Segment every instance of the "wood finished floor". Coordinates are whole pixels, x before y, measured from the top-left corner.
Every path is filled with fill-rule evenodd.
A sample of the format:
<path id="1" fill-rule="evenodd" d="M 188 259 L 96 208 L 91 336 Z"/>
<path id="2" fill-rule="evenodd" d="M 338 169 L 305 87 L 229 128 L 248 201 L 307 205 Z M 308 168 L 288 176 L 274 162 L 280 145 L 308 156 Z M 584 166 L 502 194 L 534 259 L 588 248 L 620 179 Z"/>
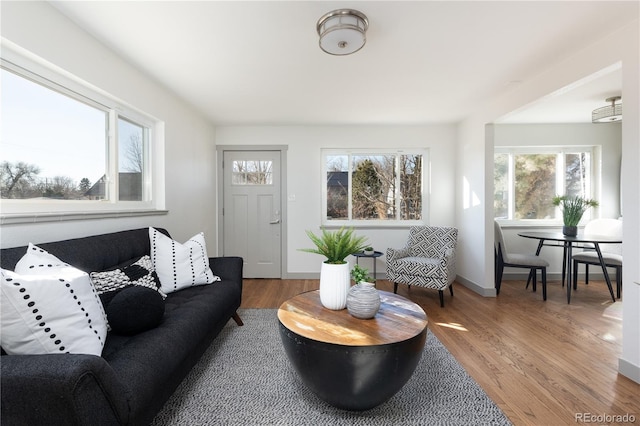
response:
<path id="1" fill-rule="evenodd" d="M 548 283 L 548 300 L 543 303 L 541 288 L 535 293 L 525 288 L 525 281 L 504 281 L 499 298 L 485 298 L 458 284 L 454 284 L 454 298 L 445 291 L 445 307 L 440 309 L 437 291 L 400 285 L 398 293 L 421 305 L 427 314 L 430 329 L 498 405 L 515 425 L 576 425 L 576 413 L 589 413 L 593 415 L 634 415 L 636 424 L 640 424 L 640 385 L 617 373 L 618 359 L 621 353 L 622 321 L 615 318 L 615 310 L 604 282 L 581 283 L 577 292 L 572 293 L 571 305 L 566 304 L 566 292 L 559 281 Z M 276 308 L 287 299 L 302 292 L 318 289 L 319 280 L 291 280 L 245 279 L 242 308 Z M 379 290 L 392 291 L 392 284 L 380 279 L 377 284 Z M 594 424 L 623 424 L 613 422 Z"/>

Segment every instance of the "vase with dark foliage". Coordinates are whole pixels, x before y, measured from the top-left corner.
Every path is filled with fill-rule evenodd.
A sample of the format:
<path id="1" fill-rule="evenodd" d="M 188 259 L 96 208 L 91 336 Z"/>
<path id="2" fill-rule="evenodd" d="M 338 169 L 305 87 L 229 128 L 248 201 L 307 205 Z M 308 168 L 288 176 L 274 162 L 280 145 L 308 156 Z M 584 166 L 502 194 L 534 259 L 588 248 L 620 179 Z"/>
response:
<path id="1" fill-rule="evenodd" d="M 553 205 L 561 207 L 563 218 L 563 234 L 567 236 L 577 236 L 577 226 L 586 210 L 591 207 L 596 207 L 599 205 L 596 200 L 588 199 L 578 196 L 571 196 L 565 195 L 563 196 L 555 196 L 553 199 Z"/>

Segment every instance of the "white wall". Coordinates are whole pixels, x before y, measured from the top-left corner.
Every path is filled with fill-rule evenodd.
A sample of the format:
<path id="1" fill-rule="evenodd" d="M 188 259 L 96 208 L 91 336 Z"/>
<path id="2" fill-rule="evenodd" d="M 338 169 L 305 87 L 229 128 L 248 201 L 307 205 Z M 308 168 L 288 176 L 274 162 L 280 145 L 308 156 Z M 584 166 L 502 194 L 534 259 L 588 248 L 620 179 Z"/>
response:
<path id="1" fill-rule="evenodd" d="M 461 123 L 459 127 L 457 182 L 459 195 L 456 208 L 457 224 L 464 240 L 459 256 L 462 260 L 458 273 L 463 279 L 488 291 L 493 287 L 493 232 L 492 169 L 493 143 L 485 143 L 493 140 L 495 128 L 486 125 L 515 110 L 618 62 L 622 62 L 624 116 L 622 126 L 622 153 L 623 157 L 622 182 L 624 217 L 624 234 L 623 255 L 626 260 L 623 275 L 623 350 L 619 362 L 619 371 L 634 380 L 640 382 L 640 284 L 640 219 L 640 149 L 639 145 L 640 89 L 638 20 L 608 36 L 549 67 L 548 71 L 529 81 L 524 82 L 520 87 L 491 102 Z M 480 199 L 480 205 L 468 204 L 468 193 Z"/>
<path id="2" fill-rule="evenodd" d="M 494 146 L 600 146 L 598 159 L 594 158 L 594 166 L 602 171 L 601 181 L 597 184 L 600 188 L 599 194 L 596 198 L 601 205 L 592 211 L 593 217 L 616 218 L 620 217 L 620 200 L 619 196 L 620 180 L 620 167 L 622 143 L 622 127 L 620 122 L 604 124 L 578 123 L 568 124 L 495 124 L 493 132 Z M 526 229 L 521 226 L 511 226 L 507 224 L 503 228 L 505 242 L 510 252 L 519 253 L 534 253 L 539 241 L 520 237 L 516 234 Z M 551 263 L 547 271 L 551 275 L 551 279 L 558 279 L 552 275 L 562 274 L 562 262 L 557 249 L 548 248 L 542 250 L 540 255 Z M 509 274 L 514 272 L 520 276 L 527 273 L 521 269 L 507 268 L 505 272 L 505 279 L 509 279 Z M 554 231 L 558 229 L 543 229 Z M 598 272 L 592 268 L 591 272 Z"/>
<path id="3" fill-rule="evenodd" d="M 2 37 L 153 116 L 164 121 L 166 164 L 153 165 L 166 170 L 165 208 L 169 211 L 168 215 L 19 225 L 3 225 L 0 230 L 0 246 L 7 247 L 22 245 L 31 241 L 35 243 L 152 225 L 167 228 L 176 239 L 185 240 L 199 231 L 204 231 L 211 252 L 215 250 L 215 165 L 214 127 L 190 106 L 156 83 L 129 65 L 82 30 L 45 2 L 3 2 L 2 7 L 1 25 Z"/>
<path id="4" fill-rule="evenodd" d="M 287 194 L 282 197 L 288 211 L 286 251 L 289 277 L 314 277 L 319 273 L 322 260 L 320 256 L 298 251 L 299 248 L 312 247 L 311 243 L 304 230 L 318 231 L 321 223 L 321 190 L 322 186 L 321 163 L 321 148 L 429 148 L 431 176 L 429 223 L 435 225 L 455 226 L 455 203 L 454 199 L 455 157 L 455 127 L 451 125 L 433 125 L 428 126 L 220 126 L 216 128 L 216 145 L 287 145 Z M 408 233 L 407 229 L 379 229 L 363 228 L 356 231 L 359 235 L 366 235 L 376 250 L 384 252 L 387 247 L 404 247 Z M 383 256 L 378 259 L 377 270 L 379 277 L 385 269 Z M 295 201 L 287 201 L 291 196 L 295 196 Z"/>

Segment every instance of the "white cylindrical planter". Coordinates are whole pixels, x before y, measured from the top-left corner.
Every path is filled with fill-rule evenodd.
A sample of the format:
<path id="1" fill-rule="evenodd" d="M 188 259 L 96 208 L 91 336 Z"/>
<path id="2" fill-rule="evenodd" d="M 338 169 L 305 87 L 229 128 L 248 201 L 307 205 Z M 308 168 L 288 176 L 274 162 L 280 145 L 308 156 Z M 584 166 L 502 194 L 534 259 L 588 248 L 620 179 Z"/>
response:
<path id="1" fill-rule="evenodd" d="M 340 264 L 332 264 L 322 263 L 321 270 L 319 294 L 322 305 L 327 308 L 333 310 L 340 310 L 345 308 L 347 297 L 350 287 L 350 272 L 348 263 Z"/>

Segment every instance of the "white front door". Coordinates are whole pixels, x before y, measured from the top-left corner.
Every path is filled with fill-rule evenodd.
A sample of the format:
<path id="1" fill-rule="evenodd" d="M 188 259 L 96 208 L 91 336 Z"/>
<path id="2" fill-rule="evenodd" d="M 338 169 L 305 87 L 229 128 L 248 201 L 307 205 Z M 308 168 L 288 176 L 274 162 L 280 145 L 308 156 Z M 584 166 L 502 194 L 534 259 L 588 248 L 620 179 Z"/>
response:
<path id="1" fill-rule="evenodd" d="M 244 270 L 243 274 L 245 278 L 281 278 L 281 272 L 281 170 L 280 151 L 224 151 L 223 164 L 223 234 L 223 251 L 225 256 L 241 256 L 244 260 Z"/>

